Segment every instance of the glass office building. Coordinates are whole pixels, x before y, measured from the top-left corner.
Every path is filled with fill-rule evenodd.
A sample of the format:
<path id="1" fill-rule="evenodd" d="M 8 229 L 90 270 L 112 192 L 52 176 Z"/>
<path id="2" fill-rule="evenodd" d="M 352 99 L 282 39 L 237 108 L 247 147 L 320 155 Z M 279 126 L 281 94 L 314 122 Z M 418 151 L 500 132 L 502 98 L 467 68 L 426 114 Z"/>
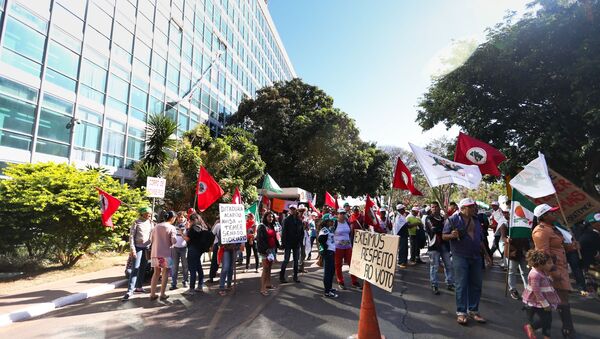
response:
<path id="1" fill-rule="evenodd" d="M 27 162 L 50 161 L 107 167 L 115 177 L 129 179 L 133 177 L 132 166 L 144 152 L 145 124 L 148 114 L 163 112 L 179 124 L 178 136 L 198 124 L 207 124 L 215 135 L 223 125 L 224 119 L 235 110 L 244 96 L 253 96 L 256 90 L 275 81 L 292 79 L 296 75 L 271 18 L 265 0 L 0 0 L 0 168 L 11 162 Z M 181 102 L 171 108 L 173 102 Z"/>

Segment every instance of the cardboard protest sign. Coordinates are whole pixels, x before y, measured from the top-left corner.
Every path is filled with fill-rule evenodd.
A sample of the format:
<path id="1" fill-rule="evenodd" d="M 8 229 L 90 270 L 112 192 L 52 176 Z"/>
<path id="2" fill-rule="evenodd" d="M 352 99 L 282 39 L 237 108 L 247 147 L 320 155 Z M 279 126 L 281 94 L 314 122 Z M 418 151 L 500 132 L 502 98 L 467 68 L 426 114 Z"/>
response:
<path id="1" fill-rule="evenodd" d="M 600 203 L 591 197 L 581 189 L 561 175 L 549 168 L 549 174 L 561 204 L 564 213 L 569 224 L 572 225 L 585 219 L 588 214 L 600 211 Z M 546 203 L 552 206 L 556 206 L 557 203 L 555 195 L 550 195 L 545 197 L 539 198 L 534 201 L 536 205 Z"/>
<path id="2" fill-rule="evenodd" d="M 390 235 L 365 231 L 356 231 L 354 239 L 350 269 L 350 273 L 375 285 L 389 292 L 393 291 L 392 290 L 396 265 L 396 255 L 398 251 L 399 237 L 394 235 Z"/>
<path id="3" fill-rule="evenodd" d="M 221 244 L 241 243 L 245 243 L 247 239 L 245 216 L 245 210 L 244 205 L 238 204 L 219 204 L 220 218 L 221 230 L 220 228 L 221 236 Z"/>
<path id="4" fill-rule="evenodd" d="M 166 179 L 162 178 L 154 177 L 147 177 L 146 189 L 147 193 L 146 197 L 164 198 L 166 185 Z"/>

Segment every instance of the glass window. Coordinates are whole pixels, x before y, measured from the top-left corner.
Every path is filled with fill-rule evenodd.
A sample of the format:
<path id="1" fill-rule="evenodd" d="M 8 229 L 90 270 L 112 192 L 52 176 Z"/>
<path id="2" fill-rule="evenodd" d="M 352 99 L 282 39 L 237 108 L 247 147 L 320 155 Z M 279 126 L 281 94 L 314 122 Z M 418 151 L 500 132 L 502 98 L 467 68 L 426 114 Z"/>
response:
<path id="1" fill-rule="evenodd" d="M 118 168 L 122 167 L 123 163 L 123 158 L 121 157 L 114 156 L 103 154 L 102 159 L 102 164 L 108 166 L 118 167 Z"/>
<path id="2" fill-rule="evenodd" d="M 179 80 L 179 77 L 180 73 L 179 68 L 169 63 L 168 68 L 168 77 L 167 77 L 169 81 L 175 84 L 178 84 Z"/>
<path id="3" fill-rule="evenodd" d="M 34 117 L 35 115 L 35 105 L 31 104 L 5 96 L 0 96 L 0 128 L 7 129 L 24 133 L 32 134 Z"/>
<path id="4" fill-rule="evenodd" d="M 90 14 L 88 16 L 87 21 L 89 25 L 97 29 L 108 37 L 111 33 L 112 23 L 113 20 L 111 16 L 99 8 L 95 4 L 91 6 L 89 10 L 88 10 Z"/>
<path id="5" fill-rule="evenodd" d="M 30 151 L 32 143 L 32 138 L 27 136 L 0 130 L 0 145 L 3 146 L 9 147 L 26 150 Z"/>
<path id="6" fill-rule="evenodd" d="M 122 133 L 125 133 L 125 124 L 122 123 L 111 119 L 107 119 L 106 122 L 105 126 L 110 129 L 116 131 L 118 131 Z"/>
<path id="7" fill-rule="evenodd" d="M 55 70 L 57 70 L 64 74 L 69 76 L 73 78 L 77 77 L 78 66 L 79 60 L 79 55 L 72 52 L 66 48 L 54 41 L 51 41 L 48 48 L 47 65 Z"/>
<path id="8" fill-rule="evenodd" d="M 152 65 L 152 70 L 163 76 L 165 76 L 166 72 L 166 60 L 159 55 L 155 52 L 154 54 L 153 52 Z"/>
<path id="9" fill-rule="evenodd" d="M 124 152 L 125 138 L 124 134 L 107 129 L 104 130 L 103 147 L 103 151 L 106 153 L 115 155 L 122 156 Z"/>
<path id="10" fill-rule="evenodd" d="M 77 37 L 81 37 L 83 34 L 83 21 L 71 13 L 61 6 L 58 5 L 53 7 L 52 23 L 57 25 L 63 28 L 71 34 Z"/>
<path id="11" fill-rule="evenodd" d="M 144 141 L 142 140 L 130 137 L 128 140 L 127 147 L 127 157 L 136 160 L 140 160 L 143 155 L 144 151 Z"/>
<path id="12" fill-rule="evenodd" d="M 113 41 L 127 51 L 131 53 L 133 42 L 133 34 L 121 25 L 115 22 L 114 28 Z"/>
<path id="13" fill-rule="evenodd" d="M 38 90 L 2 77 L 0 77 L 0 93 L 2 93 L 20 98 L 25 100 L 30 101 L 35 103 L 37 99 Z"/>
<path id="14" fill-rule="evenodd" d="M 5 48 L 3 48 L 0 56 L 0 60 L 5 63 L 17 68 L 38 78 L 40 77 L 41 69 L 41 65 L 17 54 Z"/>
<path id="15" fill-rule="evenodd" d="M 86 31 L 85 44 L 101 52 L 106 55 L 110 54 L 109 53 L 109 49 L 110 43 L 108 39 L 103 35 L 94 29 L 89 29 Z"/>
<path id="16" fill-rule="evenodd" d="M 91 110 L 81 106 L 78 107 L 77 116 L 78 118 L 95 124 L 100 125 L 102 121 L 102 114 Z"/>
<path id="17" fill-rule="evenodd" d="M 102 92 L 100 92 L 89 87 L 84 85 L 80 85 L 79 93 L 80 95 L 100 104 L 103 105 L 104 103 L 105 94 Z"/>
<path id="18" fill-rule="evenodd" d="M 121 101 L 111 98 L 113 97 L 108 97 L 107 102 L 107 106 L 110 107 L 114 110 L 121 113 L 126 115 L 128 110 L 128 105 L 125 103 Z"/>
<path id="19" fill-rule="evenodd" d="M 74 37 L 64 31 L 56 26 L 53 26 L 51 36 L 56 41 L 60 41 L 64 45 L 77 53 L 81 53 L 81 40 Z"/>
<path id="20" fill-rule="evenodd" d="M 36 15 L 30 10 L 26 8 L 15 2 L 12 2 L 11 9 L 11 14 L 17 17 L 30 25 L 42 33 L 46 33 L 47 27 L 47 20 L 43 19 Z M 40 8 L 43 8 L 44 4 L 37 4 L 32 7 L 40 6 Z M 50 6 L 46 6 L 47 11 Z"/>
<path id="21" fill-rule="evenodd" d="M 141 121 L 146 122 L 146 113 L 143 111 L 133 108 L 130 111 L 130 116 Z"/>
<path id="22" fill-rule="evenodd" d="M 8 17 L 6 25 L 6 33 L 3 39 L 4 46 L 10 48 L 10 49 L 30 58 L 38 62 L 42 60 L 45 36 L 41 34 L 12 18 Z"/>
<path id="23" fill-rule="evenodd" d="M 54 71 L 51 69 L 47 69 L 45 77 L 47 81 L 65 89 L 72 92 L 75 92 L 76 85 L 75 81 L 59 73 Z"/>
<path id="24" fill-rule="evenodd" d="M 149 105 L 148 110 L 150 114 L 153 114 L 162 112 L 163 108 L 163 104 L 162 100 L 157 98 L 153 96 L 150 96 L 149 99 Z"/>
<path id="25" fill-rule="evenodd" d="M 42 107 L 48 108 L 52 110 L 62 114 L 71 115 L 73 108 L 73 104 L 64 100 L 47 94 L 45 94 L 42 101 Z"/>
<path id="26" fill-rule="evenodd" d="M 137 18 L 137 28 L 136 33 L 137 35 L 141 34 L 148 37 L 151 41 L 153 34 L 153 26 L 152 21 L 147 18 L 146 16 L 142 15 L 138 15 Z"/>
<path id="27" fill-rule="evenodd" d="M 112 74 L 111 73 L 109 80 L 109 87 L 108 94 L 112 97 L 120 100 L 124 102 L 127 102 L 129 91 L 129 84 L 124 80 Z"/>
<path id="28" fill-rule="evenodd" d="M 146 110 L 147 100 L 148 95 L 145 91 L 141 90 L 134 86 L 131 86 L 131 103 L 130 101 L 131 106 L 140 110 L 144 111 Z"/>
<path id="29" fill-rule="evenodd" d="M 134 57 L 133 64 L 134 73 L 140 76 L 144 76 L 146 78 L 148 77 L 150 72 L 150 68 L 148 65 L 141 61 Z M 146 85 L 144 86 L 147 86 L 147 82 Z"/>
<path id="30" fill-rule="evenodd" d="M 140 0 L 138 3 L 138 12 L 139 12 L 143 13 L 146 17 L 152 20 L 154 16 L 154 6 L 153 1 L 145 0 Z"/>
<path id="31" fill-rule="evenodd" d="M 80 78 L 81 83 L 88 85 L 96 90 L 104 92 L 105 91 L 107 71 L 103 68 L 85 59 L 82 62 L 82 68 Z"/>
<path id="32" fill-rule="evenodd" d="M 39 140 L 36 144 L 36 151 L 42 153 L 63 157 L 68 157 L 69 149 L 67 145 L 49 141 L 43 140 Z"/>
<path id="33" fill-rule="evenodd" d="M 143 139 L 145 134 L 145 131 L 142 129 L 140 129 L 130 126 L 128 130 L 128 135 L 137 138 Z"/>
<path id="34" fill-rule="evenodd" d="M 42 109 L 41 111 L 38 129 L 38 135 L 41 137 L 63 142 L 68 143 L 70 135 L 70 129 L 66 128 L 67 124 L 71 121 L 71 117 L 60 114 L 47 109 Z"/>
<path id="35" fill-rule="evenodd" d="M 84 122 L 75 126 L 75 134 L 74 141 L 75 145 L 81 147 L 89 149 L 98 150 L 100 149 L 100 137 L 101 127 Z"/>
<path id="36" fill-rule="evenodd" d="M 159 31 L 160 30 L 155 30 L 154 39 L 154 48 L 166 51 L 168 44 L 168 37 L 164 34 Z"/>
<path id="37" fill-rule="evenodd" d="M 83 18 L 85 13 L 86 0 L 58 0 L 58 2 L 68 9 L 73 13 L 81 18 Z"/>
<path id="38" fill-rule="evenodd" d="M 124 49 L 118 46 L 113 44 L 112 49 L 112 51 L 113 59 L 120 62 L 121 63 L 126 65 L 130 65 L 132 62 L 132 55 Z"/>
<path id="39" fill-rule="evenodd" d="M 136 57 L 143 62 L 148 65 L 150 65 L 151 53 L 151 49 L 144 43 L 139 40 L 136 40 L 134 56 Z"/>
<path id="40" fill-rule="evenodd" d="M 98 163 L 99 156 L 99 152 L 90 150 L 82 149 L 77 147 L 73 149 L 72 157 L 73 159 L 78 161 L 82 161 L 94 163 Z"/>

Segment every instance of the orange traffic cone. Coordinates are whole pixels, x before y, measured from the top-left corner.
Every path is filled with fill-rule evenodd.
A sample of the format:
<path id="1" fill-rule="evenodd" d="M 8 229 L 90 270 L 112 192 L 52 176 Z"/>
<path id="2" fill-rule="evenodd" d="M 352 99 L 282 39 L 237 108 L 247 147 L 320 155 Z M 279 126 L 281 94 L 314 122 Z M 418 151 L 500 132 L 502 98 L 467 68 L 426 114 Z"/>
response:
<path id="1" fill-rule="evenodd" d="M 381 335 L 379 327 L 374 303 L 370 283 L 364 280 L 359 321 L 358 333 L 348 338 L 359 339 L 385 339 L 385 336 Z"/>

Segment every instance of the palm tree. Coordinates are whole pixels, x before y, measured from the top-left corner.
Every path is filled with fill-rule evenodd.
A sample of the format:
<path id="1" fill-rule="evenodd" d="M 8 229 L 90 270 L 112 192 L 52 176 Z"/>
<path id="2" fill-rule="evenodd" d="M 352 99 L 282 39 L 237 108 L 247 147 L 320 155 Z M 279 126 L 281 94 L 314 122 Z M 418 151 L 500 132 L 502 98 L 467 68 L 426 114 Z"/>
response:
<path id="1" fill-rule="evenodd" d="M 177 123 L 167 116 L 160 114 L 155 114 L 148 117 L 146 132 L 146 150 L 142 159 L 136 167 L 136 183 L 138 187 L 144 185 L 148 176 L 160 176 L 170 161 L 174 152 L 173 151 L 177 143 L 176 139 L 171 137 L 177 132 Z"/>

